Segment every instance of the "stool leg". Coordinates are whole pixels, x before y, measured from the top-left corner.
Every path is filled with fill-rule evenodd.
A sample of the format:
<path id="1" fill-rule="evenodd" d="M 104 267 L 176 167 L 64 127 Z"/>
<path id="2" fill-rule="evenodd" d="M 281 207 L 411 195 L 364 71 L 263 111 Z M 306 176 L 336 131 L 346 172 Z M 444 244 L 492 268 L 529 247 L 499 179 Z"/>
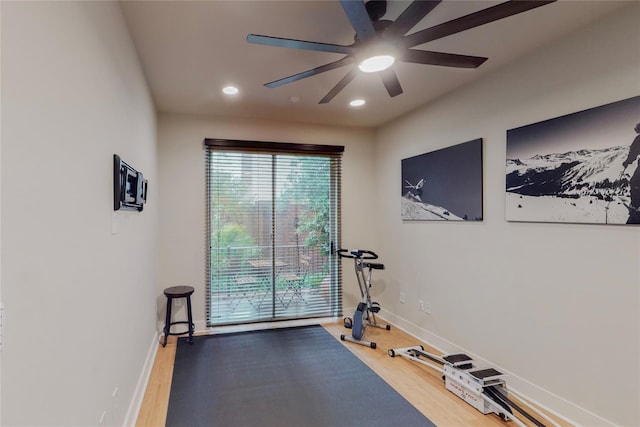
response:
<path id="1" fill-rule="evenodd" d="M 189 339 L 189 343 L 192 344 L 193 342 L 193 335 L 194 325 L 192 321 L 192 311 L 190 295 L 186 297 L 187 301 L 188 326 Z"/>
<path id="2" fill-rule="evenodd" d="M 166 314 L 164 332 L 164 338 L 163 347 L 165 347 L 167 343 L 167 339 L 169 335 L 170 330 L 172 301 L 172 297 L 167 297 L 167 301 Z"/>

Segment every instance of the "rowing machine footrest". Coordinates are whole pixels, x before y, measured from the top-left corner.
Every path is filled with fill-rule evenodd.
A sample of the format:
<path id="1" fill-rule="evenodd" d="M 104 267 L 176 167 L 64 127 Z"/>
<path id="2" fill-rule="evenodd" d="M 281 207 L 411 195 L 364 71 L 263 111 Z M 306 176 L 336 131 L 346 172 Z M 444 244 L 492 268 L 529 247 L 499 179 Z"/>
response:
<path id="1" fill-rule="evenodd" d="M 465 354 L 452 354 L 443 357 L 444 360 L 449 363 L 453 366 L 459 369 L 464 370 L 468 370 L 474 368 L 472 363 L 473 359 Z"/>
<path id="2" fill-rule="evenodd" d="M 377 302 L 371 302 L 369 309 L 370 311 L 374 313 L 378 313 L 379 312 L 381 308 L 379 303 Z"/>

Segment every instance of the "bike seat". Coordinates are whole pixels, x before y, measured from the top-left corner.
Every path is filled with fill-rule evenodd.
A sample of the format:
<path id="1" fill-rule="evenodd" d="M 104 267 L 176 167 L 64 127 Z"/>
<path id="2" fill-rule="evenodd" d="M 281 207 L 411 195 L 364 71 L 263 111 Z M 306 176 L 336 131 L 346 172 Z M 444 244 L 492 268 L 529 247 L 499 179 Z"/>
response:
<path id="1" fill-rule="evenodd" d="M 384 270 L 384 264 L 380 263 L 363 263 L 364 267 L 367 268 L 379 270 Z"/>

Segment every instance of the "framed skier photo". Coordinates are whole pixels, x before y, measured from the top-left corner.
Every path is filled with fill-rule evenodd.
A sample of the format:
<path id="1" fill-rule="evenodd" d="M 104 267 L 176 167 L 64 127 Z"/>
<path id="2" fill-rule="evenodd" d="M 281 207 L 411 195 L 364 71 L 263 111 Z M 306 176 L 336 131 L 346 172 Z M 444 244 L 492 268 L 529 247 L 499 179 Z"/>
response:
<path id="1" fill-rule="evenodd" d="M 506 164 L 506 221 L 587 223 L 594 224 L 640 224 L 640 170 L 638 156 L 640 152 L 640 95 L 620 101 L 513 129 L 507 131 Z"/>
<path id="2" fill-rule="evenodd" d="M 408 220 L 461 221 L 483 221 L 483 182 L 482 149 L 483 142 L 480 138 L 471 141 L 401 160 L 401 219 Z"/>

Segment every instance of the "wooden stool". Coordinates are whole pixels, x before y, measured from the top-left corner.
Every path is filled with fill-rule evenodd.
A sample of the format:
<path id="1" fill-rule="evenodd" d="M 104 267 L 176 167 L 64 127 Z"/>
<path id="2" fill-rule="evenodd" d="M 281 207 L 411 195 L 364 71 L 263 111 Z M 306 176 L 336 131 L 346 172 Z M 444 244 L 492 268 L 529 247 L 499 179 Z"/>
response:
<path id="1" fill-rule="evenodd" d="M 166 315 L 164 330 L 164 338 L 163 347 L 165 347 L 167 343 L 167 339 L 169 335 L 182 335 L 188 333 L 189 335 L 189 343 L 193 344 L 193 336 L 194 326 L 192 318 L 191 296 L 194 292 L 194 288 L 190 286 L 175 286 L 164 289 L 164 294 L 167 298 Z M 174 298 L 186 298 L 187 308 L 187 321 L 171 321 L 172 302 Z M 172 333 L 170 330 L 171 326 L 178 324 L 187 324 L 189 329 L 185 332 Z"/>

